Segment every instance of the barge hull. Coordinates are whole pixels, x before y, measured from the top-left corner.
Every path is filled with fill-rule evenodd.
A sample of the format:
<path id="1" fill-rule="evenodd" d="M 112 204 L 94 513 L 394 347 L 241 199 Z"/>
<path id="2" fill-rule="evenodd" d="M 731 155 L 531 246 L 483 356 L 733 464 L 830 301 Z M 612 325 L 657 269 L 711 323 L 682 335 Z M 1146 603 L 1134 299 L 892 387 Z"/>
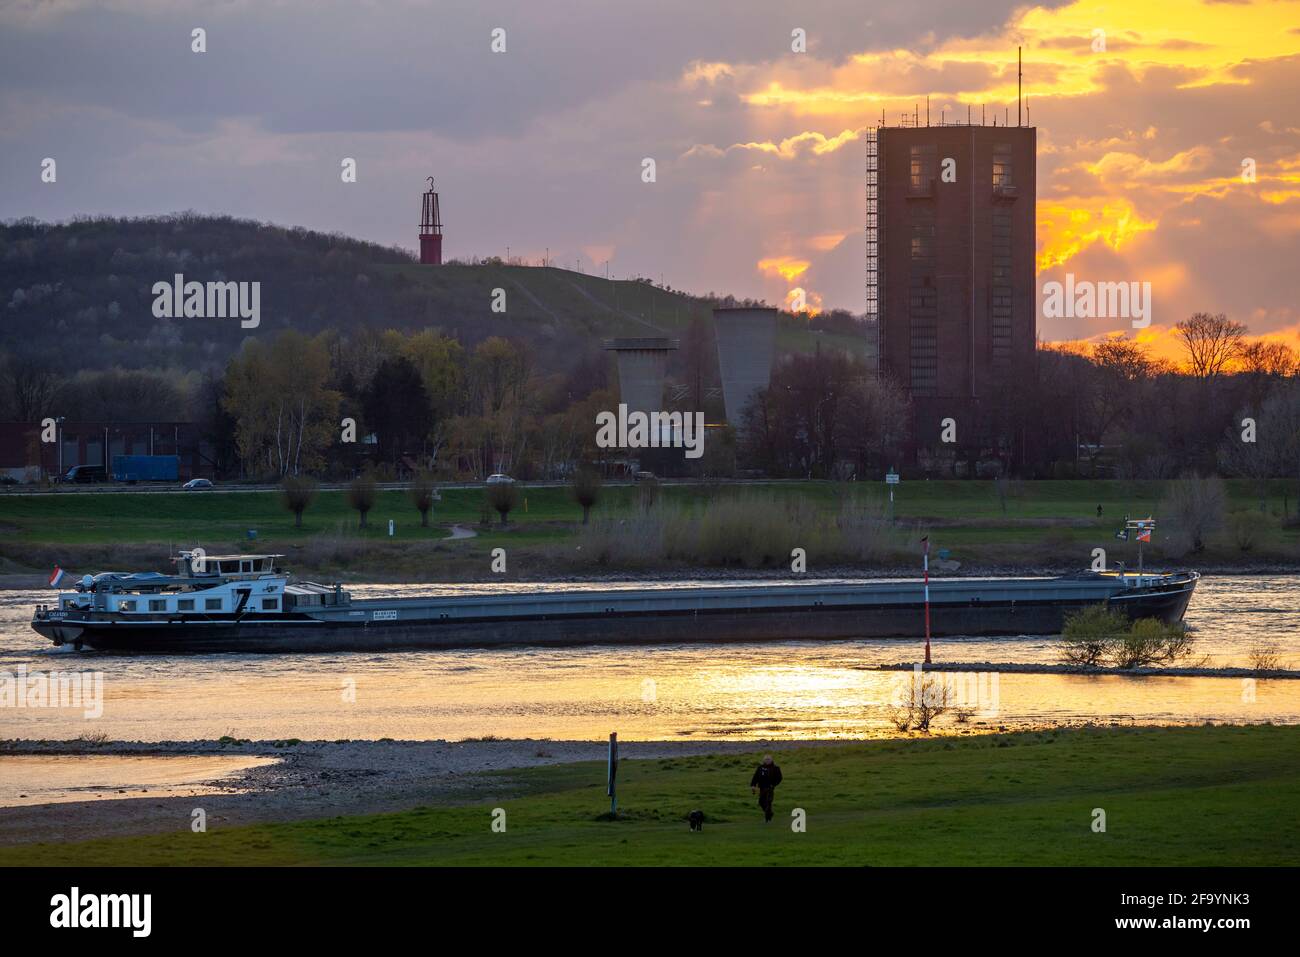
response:
<path id="1" fill-rule="evenodd" d="M 922 636 L 923 606 L 919 603 L 893 603 L 885 605 L 818 605 L 784 609 L 771 607 L 607 612 L 587 615 L 507 615 L 495 618 L 386 620 L 301 618 L 291 621 L 228 620 L 125 622 L 54 620 L 33 622 L 33 627 L 52 641 L 105 652 L 134 653 L 265 653 L 375 651 L 514 646 L 556 647 L 601 644 L 673 644 L 878 638 L 916 639 Z M 1099 602 L 1094 598 L 1063 602 L 1059 597 L 1045 601 L 973 602 L 931 604 L 931 633 L 933 637 L 1058 634 L 1067 615 Z M 1170 624 L 1183 618 L 1195 583 L 1189 588 L 1113 596 L 1107 603 L 1135 619 L 1153 617 Z"/>

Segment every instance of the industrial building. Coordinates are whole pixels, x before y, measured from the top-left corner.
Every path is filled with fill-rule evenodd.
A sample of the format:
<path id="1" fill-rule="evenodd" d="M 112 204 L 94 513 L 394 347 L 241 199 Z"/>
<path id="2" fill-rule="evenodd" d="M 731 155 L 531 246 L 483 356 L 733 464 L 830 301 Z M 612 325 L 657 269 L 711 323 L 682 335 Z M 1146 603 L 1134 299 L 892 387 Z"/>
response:
<path id="1" fill-rule="evenodd" d="M 211 451 L 196 424 L 185 422 L 60 422 L 56 423 L 56 441 L 42 442 L 42 426 L 37 423 L 0 423 L 0 476 L 23 484 L 61 476 L 74 466 L 101 465 L 108 471 L 114 455 L 178 455 L 181 480 L 212 474 Z"/>
<path id="2" fill-rule="evenodd" d="M 982 125 L 982 115 L 959 124 L 948 121 L 933 125 L 918 112 L 897 125 L 867 131 L 867 318 L 878 320 L 880 369 L 907 388 L 913 400 L 915 454 L 941 447 L 942 421 L 954 419 L 958 445 L 976 456 L 1009 457 L 1024 443 L 1013 422 L 1015 388 L 1030 379 L 1036 345 L 1035 260 L 1036 130 L 1030 126 Z"/>
<path id="3" fill-rule="evenodd" d="M 744 411 L 756 393 L 769 387 L 774 359 L 777 310 L 773 308 L 714 308 L 713 318 L 726 418 L 729 423 L 738 427 L 743 421 Z"/>
<path id="4" fill-rule="evenodd" d="M 618 338 L 605 341 L 605 350 L 616 352 L 620 400 L 630 411 L 637 411 L 647 414 L 664 409 L 663 396 L 667 359 L 670 352 L 678 349 L 678 341 L 665 338 Z"/>

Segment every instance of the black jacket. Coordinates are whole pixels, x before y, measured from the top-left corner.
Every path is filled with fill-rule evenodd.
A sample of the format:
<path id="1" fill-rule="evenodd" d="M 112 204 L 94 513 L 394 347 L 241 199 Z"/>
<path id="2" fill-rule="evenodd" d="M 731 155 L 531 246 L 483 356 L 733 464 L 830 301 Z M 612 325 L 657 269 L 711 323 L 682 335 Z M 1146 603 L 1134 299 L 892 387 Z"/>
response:
<path id="1" fill-rule="evenodd" d="M 768 788 L 774 787 L 780 784 L 782 780 L 782 772 L 776 764 L 768 765 L 760 764 L 756 770 L 751 780 L 751 787 Z"/>

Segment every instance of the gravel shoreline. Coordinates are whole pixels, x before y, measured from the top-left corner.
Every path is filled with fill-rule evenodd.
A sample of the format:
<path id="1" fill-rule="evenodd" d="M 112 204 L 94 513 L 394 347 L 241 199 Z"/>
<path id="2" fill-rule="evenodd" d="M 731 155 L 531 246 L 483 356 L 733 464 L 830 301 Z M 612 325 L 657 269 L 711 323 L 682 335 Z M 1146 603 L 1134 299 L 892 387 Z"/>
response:
<path id="1" fill-rule="evenodd" d="M 0 845 L 79 841 L 99 838 L 190 830 L 192 810 L 204 808 L 209 830 L 248 824 L 400 811 L 431 803 L 484 801 L 509 797 L 516 787 L 512 777 L 497 772 L 554 764 L 606 760 L 607 741 L 508 740 L 430 741 L 229 741 L 110 742 L 13 740 L 0 742 L 0 757 L 8 755 L 253 755 L 279 758 L 276 763 L 253 768 L 210 783 L 223 792 L 183 797 L 143 796 L 0 808 Z M 643 759 L 840 745 L 845 741 L 774 742 L 768 741 L 620 742 L 620 759 Z"/>

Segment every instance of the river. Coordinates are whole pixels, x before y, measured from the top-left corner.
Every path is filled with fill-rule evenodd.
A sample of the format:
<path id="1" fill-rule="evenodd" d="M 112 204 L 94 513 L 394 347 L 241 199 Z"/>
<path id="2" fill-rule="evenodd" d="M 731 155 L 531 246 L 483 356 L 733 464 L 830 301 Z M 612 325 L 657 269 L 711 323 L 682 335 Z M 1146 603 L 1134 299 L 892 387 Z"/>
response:
<path id="1" fill-rule="evenodd" d="M 145 741 L 207 739 L 226 735 L 251 739 L 423 739 L 514 738 L 599 739 L 616 730 L 625 739 L 876 737 L 896 733 L 889 717 L 904 676 L 867 667 L 916 659 L 921 643 L 897 640 L 535 649 L 525 648 L 287 656 L 234 655 L 126 657 L 79 653 L 47 645 L 28 625 L 34 603 L 49 600 L 50 591 L 0 591 L 0 676 L 47 676 L 56 671 L 81 676 L 88 699 L 99 680 L 102 699 L 69 706 L 0 706 L 0 738 L 69 739 L 82 737 Z M 1014 729 L 1083 721 L 1190 724 L 1206 721 L 1300 723 L 1300 681 L 1194 677 L 1081 676 L 1005 673 L 961 677 L 966 727 Z M 1204 577 L 1185 618 L 1196 638 L 1195 656 L 1211 666 L 1247 666 L 1253 645 L 1274 644 L 1285 667 L 1300 668 L 1300 585 L 1293 576 Z M 935 640 L 933 662 L 1055 663 L 1058 655 L 1051 637 L 1014 637 Z M 357 598 L 493 590 L 483 586 L 350 586 Z M 574 586 L 499 586 L 503 591 Z M 955 713 L 939 720 L 954 728 Z"/>

